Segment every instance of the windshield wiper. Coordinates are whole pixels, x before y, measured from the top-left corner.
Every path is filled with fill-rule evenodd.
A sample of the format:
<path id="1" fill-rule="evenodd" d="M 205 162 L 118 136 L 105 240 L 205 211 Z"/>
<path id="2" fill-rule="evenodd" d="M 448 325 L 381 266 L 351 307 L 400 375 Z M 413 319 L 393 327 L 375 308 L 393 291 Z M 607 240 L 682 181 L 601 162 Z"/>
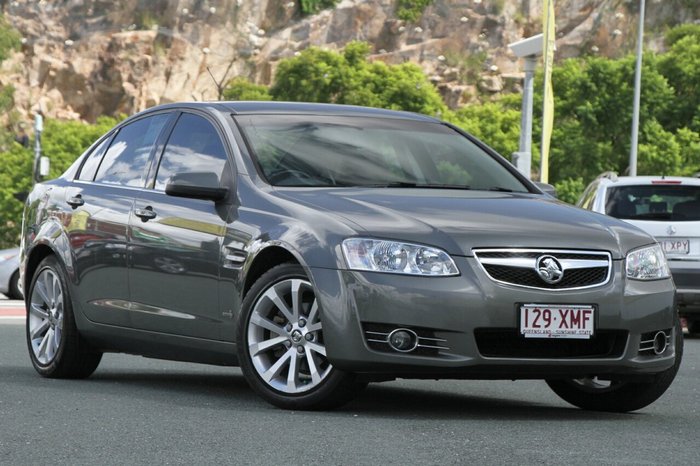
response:
<path id="1" fill-rule="evenodd" d="M 503 192 L 514 192 L 514 190 L 507 188 L 500 187 L 496 186 L 494 186 L 484 190 L 490 191 Z"/>
<path id="2" fill-rule="evenodd" d="M 409 188 L 432 189 L 454 189 L 469 190 L 472 188 L 467 185 L 445 184 L 421 184 L 413 182 L 386 182 L 388 183 L 364 184 L 357 184 L 353 186 L 356 187 L 388 188 Z"/>

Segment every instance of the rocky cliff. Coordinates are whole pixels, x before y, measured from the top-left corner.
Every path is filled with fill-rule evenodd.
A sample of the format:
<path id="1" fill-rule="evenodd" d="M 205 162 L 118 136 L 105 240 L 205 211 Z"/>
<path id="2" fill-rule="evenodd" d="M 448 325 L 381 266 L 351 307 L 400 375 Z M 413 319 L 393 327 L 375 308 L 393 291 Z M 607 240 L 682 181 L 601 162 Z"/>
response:
<path id="1" fill-rule="evenodd" d="M 280 60 L 292 56 L 310 45 L 338 49 L 351 40 L 366 40 L 373 45 L 373 58 L 395 64 L 409 60 L 421 65 L 451 106 L 456 107 L 478 96 L 516 87 L 520 77 L 518 60 L 507 49 L 507 44 L 541 31 L 541 0 L 434 0 L 415 23 L 397 19 L 396 0 L 342 0 L 333 8 L 304 17 L 296 0 L 20 0 L 3 2 L 7 20 L 22 34 L 22 48 L 1 65 L 0 84 L 15 86 L 15 107 L 22 116 L 41 106 L 50 116 L 91 121 L 103 114 L 131 113 L 161 103 L 182 100 L 210 100 L 219 98 L 222 85 L 234 76 L 244 76 L 259 83 L 269 83 Z M 631 51 L 634 44 L 638 9 L 638 0 L 557 0 L 557 59 L 586 54 L 617 56 Z M 700 3 L 695 0 L 647 0 L 647 47 L 660 48 L 662 32 L 669 25 L 700 20 Z"/>

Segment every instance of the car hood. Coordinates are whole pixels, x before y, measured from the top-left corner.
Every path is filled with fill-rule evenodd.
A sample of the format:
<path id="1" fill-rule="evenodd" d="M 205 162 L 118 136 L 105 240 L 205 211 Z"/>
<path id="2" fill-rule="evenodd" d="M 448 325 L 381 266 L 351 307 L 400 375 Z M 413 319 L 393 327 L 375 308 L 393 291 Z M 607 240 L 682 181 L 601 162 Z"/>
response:
<path id="1" fill-rule="evenodd" d="M 553 199 L 538 195 L 481 191 L 396 188 L 365 189 L 359 188 L 286 188 L 275 190 L 275 195 L 317 210 L 323 210 L 343 220 L 361 236 L 386 238 L 437 246 L 454 255 L 472 256 L 472 248 L 496 248 L 500 247 L 605 250 L 610 252 L 614 258 L 622 258 L 630 250 L 653 242 L 652 237 L 635 227 L 613 218 L 574 207 Z"/>

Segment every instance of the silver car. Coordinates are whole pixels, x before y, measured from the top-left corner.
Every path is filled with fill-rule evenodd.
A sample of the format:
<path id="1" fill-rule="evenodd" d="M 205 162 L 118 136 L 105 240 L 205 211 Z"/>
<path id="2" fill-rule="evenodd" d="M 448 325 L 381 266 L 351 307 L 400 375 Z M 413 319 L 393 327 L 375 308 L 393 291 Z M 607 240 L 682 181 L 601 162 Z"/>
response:
<path id="1" fill-rule="evenodd" d="M 22 299 L 22 294 L 19 288 L 19 266 L 20 248 L 14 248 L 10 249 L 0 250 L 0 294 L 4 294 L 11 299 Z"/>
<path id="2" fill-rule="evenodd" d="M 656 238 L 666 255 L 676 287 L 680 317 L 687 319 L 689 333 L 700 334 L 700 179 L 687 177 L 654 177 L 650 176 L 620 177 L 613 173 L 609 172 L 600 176 L 589 185 L 579 200 L 578 205 L 584 208 L 616 217 L 645 231 Z"/>
<path id="3" fill-rule="evenodd" d="M 87 377 L 98 367 L 103 352 L 123 352 L 157 358 L 240 366 L 251 387 L 269 402 L 287 409 L 326 409 L 344 404 L 368 383 L 399 378 L 544 379 L 557 394 L 576 406 L 592 410 L 631 411 L 652 403 L 671 385 L 681 361 L 683 343 L 674 301 L 675 290 L 662 249 L 650 235 L 620 220 L 568 206 L 549 196 L 481 142 L 449 124 L 427 116 L 351 106 L 264 102 L 179 103 L 156 107 L 125 120 L 94 143 L 59 179 L 35 185 L 25 208 L 21 269 L 28 298 L 27 336 L 29 355 L 35 370 L 45 377 Z"/>

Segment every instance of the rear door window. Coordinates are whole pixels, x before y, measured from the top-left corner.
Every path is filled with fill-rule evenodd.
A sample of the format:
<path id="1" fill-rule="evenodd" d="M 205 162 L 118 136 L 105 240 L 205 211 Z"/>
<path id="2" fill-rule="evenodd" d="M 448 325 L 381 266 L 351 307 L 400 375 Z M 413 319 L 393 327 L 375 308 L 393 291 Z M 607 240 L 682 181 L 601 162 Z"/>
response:
<path id="1" fill-rule="evenodd" d="M 107 184 L 138 187 L 143 187 L 153 146 L 169 117 L 169 114 L 159 114 L 140 119 L 121 128 L 119 132 L 114 138 L 102 160 L 96 175 L 95 181 Z"/>
<path id="2" fill-rule="evenodd" d="M 228 160 L 226 151 L 218 133 L 212 124 L 206 119 L 198 115 L 183 113 L 179 118 L 168 141 L 158 169 L 155 185 L 156 190 L 164 191 L 168 182 L 173 175 L 183 173 L 203 172 L 216 174 L 218 181 L 217 187 L 221 186 L 221 182 L 226 170 Z"/>

